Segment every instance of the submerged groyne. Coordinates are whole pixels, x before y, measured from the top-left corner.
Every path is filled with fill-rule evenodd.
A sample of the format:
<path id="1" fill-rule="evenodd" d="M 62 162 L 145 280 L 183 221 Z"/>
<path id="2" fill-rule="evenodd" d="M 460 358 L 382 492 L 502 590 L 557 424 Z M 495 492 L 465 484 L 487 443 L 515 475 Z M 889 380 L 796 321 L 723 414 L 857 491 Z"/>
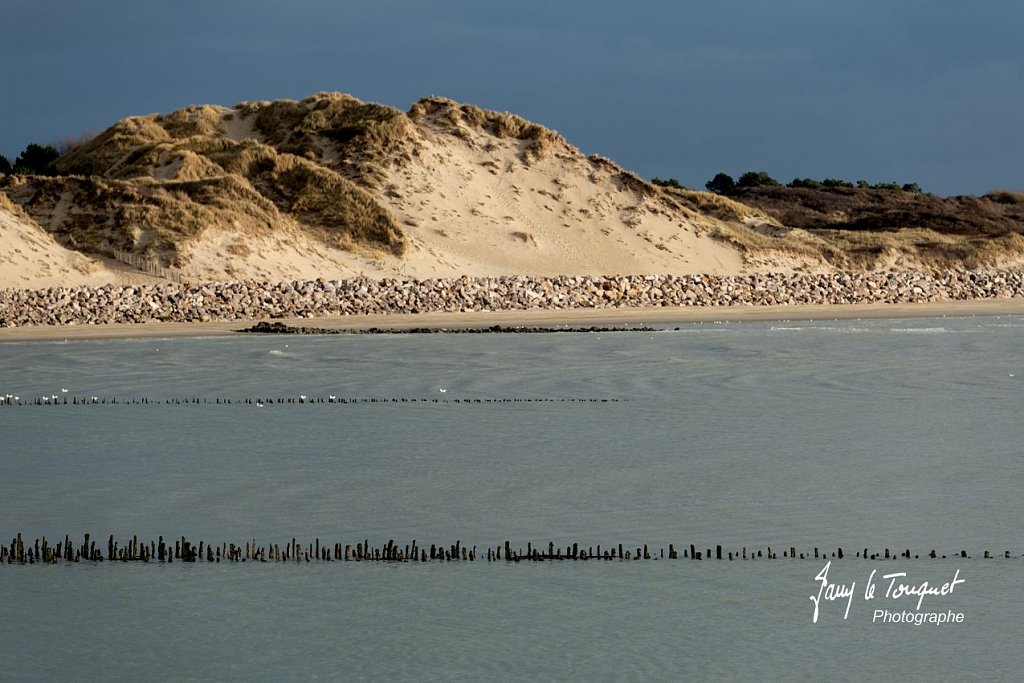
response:
<path id="1" fill-rule="evenodd" d="M 626 307 L 709 307 L 830 304 L 886 304 L 1024 298 L 1024 271 L 949 271 L 938 275 L 916 272 L 878 273 L 760 273 L 744 275 L 668 275 L 453 278 L 417 280 L 356 278 L 340 280 L 317 279 L 275 283 L 252 281 L 201 284 L 107 285 L 100 287 L 58 287 L 40 290 L 0 289 L 0 327 L 43 325 L 254 320 L 281 317 L 311 318 L 325 316 L 443 312 L 579 309 Z"/>
<path id="2" fill-rule="evenodd" d="M 962 549 L 954 552 L 920 551 L 863 548 L 851 554 L 838 547 L 830 550 L 786 548 L 709 546 L 697 544 L 657 546 L 616 543 L 594 545 L 575 542 L 563 545 L 553 543 L 514 545 L 509 541 L 481 546 L 464 544 L 460 539 L 450 543 L 407 543 L 401 546 L 392 539 L 375 546 L 366 538 L 352 542 L 312 540 L 304 543 L 292 538 L 283 543 L 261 543 L 253 537 L 240 542 L 211 543 L 179 536 L 146 541 L 135 535 L 128 539 L 118 539 L 111 533 L 104 542 L 86 533 L 81 541 L 68 535 L 53 542 L 44 537 L 28 541 L 19 532 L 8 544 L 0 546 L 0 564 L 47 564 L 93 562 L 191 563 L 308 562 L 496 562 L 689 560 L 748 561 L 790 559 L 794 560 L 855 558 L 868 560 L 931 559 L 1012 559 L 1024 556 L 1005 550 L 995 553 L 985 549 L 980 557 Z"/>
<path id="3" fill-rule="evenodd" d="M 224 406 L 253 406 L 257 407 L 329 404 L 346 405 L 375 404 L 463 404 L 496 405 L 538 403 L 561 403 L 591 404 L 628 403 L 630 398 L 583 396 L 520 396 L 514 397 L 482 396 L 446 396 L 447 390 L 442 387 L 440 396 L 343 396 L 333 395 L 323 396 L 301 395 L 296 396 L 216 397 L 181 396 L 171 397 L 121 396 L 80 396 L 64 393 L 39 396 L 23 396 L 10 393 L 0 394 L 0 407 L 22 407 L 45 406 L 49 407 L 90 406 L 201 406 L 205 407 Z"/>

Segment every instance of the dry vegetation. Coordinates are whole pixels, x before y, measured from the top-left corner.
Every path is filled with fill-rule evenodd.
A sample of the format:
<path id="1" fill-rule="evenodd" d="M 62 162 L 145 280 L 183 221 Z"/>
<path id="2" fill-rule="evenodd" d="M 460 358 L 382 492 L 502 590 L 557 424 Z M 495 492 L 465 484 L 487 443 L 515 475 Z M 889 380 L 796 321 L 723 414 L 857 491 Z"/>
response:
<path id="1" fill-rule="evenodd" d="M 724 206 L 741 206 L 768 219 L 764 222 L 749 214 L 715 211 L 705 203 L 700 208 L 717 216 L 745 222 L 746 226 L 729 225 L 719 235 L 752 254 L 772 248 L 766 234 L 782 240 L 794 254 L 818 251 L 827 263 L 837 268 L 876 270 L 897 266 L 939 270 L 956 267 L 988 268 L 1019 264 L 1024 260 L 1024 194 L 1000 190 L 981 197 L 966 196 L 938 197 L 930 194 L 878 189 L 757 187 L 735 191 L 729 198 L 711 195 Z"/>
<path id="2" fill-rule="evenodd" d="M 930 194 L 887 190 L 835 188 L 808 189 L 804 188 L 760 187 L 740 190 L 730 195 L 733 199 L 761 210 L 787 226 L 809 229 L 826 229 L 864 231 L 889 231 L 911 229 L 930 229 L 943 234 L 968 236 L 999 235 L 1024 231 L 1024 204 L 1013 200 L 1020 195 L 1006 192 L 979 197 L 969 196 L 939 197 Z"/>
<path id="3" fill-rule="evenodd" d="M 525 142 L 521 156 L 524 162 L 542 158 L 555 146 L 568 144 L 557 133 L 542 126 L 510 113 L 485 110 L 470 104 L 462 104 L 446 98 L 436 97 L 422 98 L 412 106 L 409 112 L 409 118 L 415 122 L 429 121 L 433 124 L 446 125 L 447 131 L 455 136 L 465 138 L 462 127 L 471 127 L 488 133 L 499 139 L 512 139 Z"/>
<path id="4" fill-rule="evenodd" d="M 68 247 L 94 252 L 113 247 L 155 259 L 171 267 L 188 263 L 188 247 L 210 227 L 251 235 L 269 232 L 284 223 L 299 225 L 318 241 L 342 248 L 401 255 L 407 239 L 389 211 L 358 183 L 371 187 L 380 174 L 372 162 L 393 151 L 400 142 L 405 123 L 402 112 L 378 105 L 364 104 L 349 96 L 321 94 L 300 102 L 244 103 L 235 110 L 211 106 L 187 107 L 166 116 L 154 115 L 127 118 L 74 148 L 57 162 L 61 177 L 7 177 L 0 189 Z M 224 125 L 235 118 L 254 118 L 254 129 L 262 139 L 234 140 Z"/>
<path id="5" fill-rule="evenodd" d="M 271 102 L 250 102 L 239 105 L 239 115 L 243 120 L 252 119 L 253 128 L 263 137 L 264 142 L 282 153 L 290 154 L 330 166 L 355 182 L 374 189 L 380 186 L 383 176 L 381 167 L 400 159 L 403 145 L 408 140 L 408 119 L 401 111 L 384 105 L 364 103 L 349 95 L 334 93 L 320 93 L 299 102 L 283 100 Z"/>
<path id="6" fill-rule="evenodd" d="M 15 215 L 19 215 L 22 213 L 21 208 L 10 200 L 5 193 L 0 193 L 0 209 L 6 210 L 6 211 Z"/>

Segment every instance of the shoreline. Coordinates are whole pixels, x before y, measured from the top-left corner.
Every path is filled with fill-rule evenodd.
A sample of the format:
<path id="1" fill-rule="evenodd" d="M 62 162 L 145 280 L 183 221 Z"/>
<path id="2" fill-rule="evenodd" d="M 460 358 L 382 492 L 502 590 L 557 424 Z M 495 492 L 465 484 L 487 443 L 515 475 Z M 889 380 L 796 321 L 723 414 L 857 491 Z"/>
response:
<path id="1" fill-rule="evenodd" d="M 1024 298 L 911 303 L 907 304 L 816 304 L 781 306 L 751 306 L 639 307 L 513 310 L 437 313 L 360 314 L 343 316 L 262 318 L 271 322 L 280 322 L 290 326 L 360 331 L 376 328 L 395 330 L 419 328 L 462 330 L 495 326 L 543 328 L 600 326 L 619 327 L 728 322 L 754 322 L 985 316 L 1024 315 Z M 198 322 L 156 322 L 25 326 L 0 329 L 0 343 L 54 341 L 189 337 L 254 336 L 254 333 L 239 331 L 260 321 L 251 318 L 226 321 Z"/>

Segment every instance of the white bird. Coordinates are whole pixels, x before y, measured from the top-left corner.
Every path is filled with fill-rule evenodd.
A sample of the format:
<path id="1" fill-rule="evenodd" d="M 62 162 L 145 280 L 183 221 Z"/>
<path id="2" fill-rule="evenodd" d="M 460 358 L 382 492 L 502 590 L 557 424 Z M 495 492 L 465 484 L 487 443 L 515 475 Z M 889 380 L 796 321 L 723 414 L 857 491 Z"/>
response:
<path id="1" fill-rule="evenodd" d="M 256 405 L 259 409 L 260 408 L 264 407 L 264 403 L 261 401 L 257 401 Z"/>
<path id="2" fill-rule="evenodd" d="M 68 389 L 66 388 L 61 388 L 61 392 L 64 393 L 68 393 Z"/>
<path id="3" fill-rule="evenodd" d="M 329 398 L 329 402 L 333 402 L 336 400 L 336 396 L 334 395 L 330 395 Z"/>
<path id="4" fill-rule="evenodd" d="M 299 400 L 300 398 L 300 402 L 305 402 L 306 398 L 306 395 L 300 395 Z"/>
<path id="5" fill-rule="evenodd" d="M 439 387 L 439 392 L 442 393 L 446 393 L 447 391 L 448 390 L 442 387 Z"/>

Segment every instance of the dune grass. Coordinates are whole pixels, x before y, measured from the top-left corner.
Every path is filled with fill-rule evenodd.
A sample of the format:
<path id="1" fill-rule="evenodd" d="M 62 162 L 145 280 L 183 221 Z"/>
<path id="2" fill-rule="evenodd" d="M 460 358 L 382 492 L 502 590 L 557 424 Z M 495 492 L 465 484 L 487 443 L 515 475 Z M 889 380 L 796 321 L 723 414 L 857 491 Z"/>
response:
<path id="1" fill-rule="evenodd" d="M 282 100 L 271 102 L 247 102 L 237 106 L 243 120 L 252 117 L 254 129 L 261 135 L 266 143 L 281 152 L 295 155 L 316 162 L 326 163 L 325 150 L 329 148 L 340 162 L 336 168 L 355 182 L 374 188 L 379 187 L 384 177 L 383 168 L 408 136 L 408 121 L 401 111 L 383 105 L 363 102 L 349 95 L 337 93 L 320 93 L 300 101 Z"/>
<path id="2" fill-rule="evenodd" d="M 0 192 L 0 208 L 14 215 L 22 215 L 21 207 L 12 202 L 4 192 Z"/>
<path id="3" fill-rule="evenodd" d="M 469 126 L 486 132 L 500 139 L 513 139 L 528 143 L 523 150 L 524 161 L 544 158 L 552 147 L 559 143 L 566 144 L 563 138 L 556 132 L 511 113 L 488 110 L 469 104 L 462 104 L 446 98 L 438 97 L 428 97 L 418 101 L 410 108 L 409 117 L 415 121 L 430 118 L 437 122 L 448 124 L 448 132 L 460 136 L 461 126 Z"/>
<path id="4" fill-rule="evenodd" d="M 227 136 L 222 122 L 235 115 L 232 110 L 210 106 L 187 107 L 165 116 L 155 115 L 124 119 L 57 161 L 63 176 L 49 180 L 35 178 L 34 213 L 58 234 L 89 251 L 107 244 L 173 265 L 182 263 L 189 244 L 210 226 L 244 233 L 272 229 L 287 216 L 325 242 L 344 248 L 358 248 L 402 254 L 407 246 L 403 231 L 389 211 L 374 196 L 343 175 L 346 170 L 370 184 L 379 167 L 373 160 L 396 145 L 405 124 L 402 112 L 379 105 L 367 105 L 347 95 L 320 94 L 299 102 L 247 103 L 239 106 L 238 116 L 255 116 L 254 127 L 267 144 L 249 140 L 240 143 Z M 337 156 L 347 161 L 335 170 L 320 164 L 325 146 L 337 145 Z M 71 210 L 58 217 L 56 208 L 62 197 Z M 345 154 L 350 145 L 359 154 Z M 146 235 L 144 245 L 137 236 Z"/>
<path id="5" fill-rule="evenodd" d="M 1000 204 L 1017 205 L 1024 205 L 1024 191 L 1015 191 L 1002 189 L 998 189 L 984 195 L 985 198 Z"/>

